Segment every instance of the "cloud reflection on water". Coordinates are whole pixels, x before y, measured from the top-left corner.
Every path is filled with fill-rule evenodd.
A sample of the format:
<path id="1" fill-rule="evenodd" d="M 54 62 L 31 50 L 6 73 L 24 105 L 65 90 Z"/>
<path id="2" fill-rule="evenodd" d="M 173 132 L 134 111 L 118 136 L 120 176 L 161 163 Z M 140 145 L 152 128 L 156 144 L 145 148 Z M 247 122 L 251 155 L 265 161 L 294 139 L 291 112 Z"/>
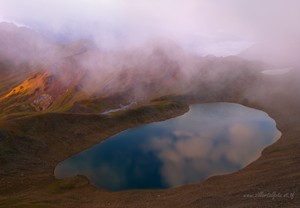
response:
<path id="1" fill-rule="evenodd" d="M 128 130 L 114 136 L 110 139 L 64 161 L 57 165 L 55 172 L 56 178 L 66 178 L 78 174 L 87 176 L 92 183 L 98 187 L 113 190 L 148 188 L 164 188 L 198 182 L 210 176 L 223 173 L 233 172 L 245 166 L 258 157 L 263 148 L 273 143 L 280 136 L 280 132 L 276 129 L 275 123 L 266 113 L 235 104 L 221 103 L 217 104 L 205 104 L 192 106 L 190 112 L 180 117 L 147 125 L 137 128 Z"/>
<path id="2" fill-rule="evenodd" d="M 275 123 L 262 112 L 251 109 L 235 109 L 232 112 L 225 103 L 225 106 L 220 105 L 216 108 L 201 110 L 197 109 L 190 112 L 190 116 L 173 125 L 174 131 L 168 136 L 156 137 L 148 140 L 149 142 L 146 146 L 148 151 L 155 151 L 158 157 L 162 162 L 161 173 L 167 186 L 176 186 L 199 181 L 212 175 L 229 172 L 242 168 L 259 157 L 262 148 L 270 144 L 280 137 L 280 131 L 273 132 L 269 130 L 275 127 Z M 199 122 L 190 122 L 198 120 L 206 123 L 200 126 Z M 192 127 L 195 125 L 199 125 L 199 128 Z M 191 124 L 193 131 L 190 131 Z M 217 110 L 217 112 L 212 111 Z"/>

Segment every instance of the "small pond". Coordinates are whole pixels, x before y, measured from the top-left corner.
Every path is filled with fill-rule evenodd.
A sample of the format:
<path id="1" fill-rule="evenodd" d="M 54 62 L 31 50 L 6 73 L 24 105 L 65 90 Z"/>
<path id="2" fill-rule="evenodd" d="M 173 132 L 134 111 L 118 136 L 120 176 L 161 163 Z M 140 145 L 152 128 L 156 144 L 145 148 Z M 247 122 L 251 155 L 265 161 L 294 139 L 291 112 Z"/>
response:
<path id="1" fill-rule="evenodd" d="M 263 149 L 274 142 L 280 137 L 280 133 L 277 129 L 275 121 L 263 112 L 237 104 L 225 103 L 191 105 L 189 112 L 181 116 L 166 121 L 153 123 L 124 131 L 90 148 L 59 163 L 55 169 L 55 177 L 61 179 L 83 174 L 97 187 L 113 191 L 133 189 L 157 189 L 173 187 L 181 185 L 200 182 L 209 177 L 215 175 L 233 172 L 244 167 L 259 157 Z"/>

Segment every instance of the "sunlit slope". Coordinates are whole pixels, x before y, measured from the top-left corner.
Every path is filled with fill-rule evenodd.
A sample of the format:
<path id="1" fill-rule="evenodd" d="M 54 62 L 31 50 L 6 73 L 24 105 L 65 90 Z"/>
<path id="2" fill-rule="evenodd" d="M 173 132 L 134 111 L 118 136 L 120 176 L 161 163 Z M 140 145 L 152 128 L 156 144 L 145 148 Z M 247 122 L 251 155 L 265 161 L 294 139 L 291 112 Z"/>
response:
<path id="1" fill-rule="evenodd" d="M 77 77 L 67 85 L 64 84 L 60 78 L 47 72 L 39 72 L 37 73 L 29 73 L 27 78 L 24 76 L 22 81 L 19 77 L 19 83 L 15 83 L 16 76 L 10 75 L 1 80 L 1 87 L 7 89 L 2 91 L 0 99 L 0 112 L 2 116 L 6 116 L 14 114 L 17 115 L 39 112 L 46 112 L 57 111 L 55 112 L 65 111 L 69 110 L 80 95 L 80 93 L 77 89 L 77 85 L 79 82 L 80 78 Z"/>

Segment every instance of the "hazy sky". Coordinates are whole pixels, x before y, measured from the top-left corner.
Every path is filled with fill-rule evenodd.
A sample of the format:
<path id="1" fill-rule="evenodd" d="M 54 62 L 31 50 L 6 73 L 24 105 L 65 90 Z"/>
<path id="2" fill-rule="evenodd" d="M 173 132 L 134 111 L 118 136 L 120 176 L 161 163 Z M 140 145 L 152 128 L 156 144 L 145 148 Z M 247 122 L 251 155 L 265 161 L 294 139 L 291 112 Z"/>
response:
<path id="1" fill-rule="evenodd" d="M 124 47 L 138 44 L 149 39 L 162 37 L 171 39 L 185 47 L 203 54 L 229 55 L 237 53 L 252 44 L 262 39 L 287 39 L 299 35 L 300 27 L 298 23 L 299 17 L 300 0 L 50 0 L 0 0 L 0 19 L 19 23 L 61 38 L 73 38 L 84 37 L 92 38 L 105 47 Z"/>

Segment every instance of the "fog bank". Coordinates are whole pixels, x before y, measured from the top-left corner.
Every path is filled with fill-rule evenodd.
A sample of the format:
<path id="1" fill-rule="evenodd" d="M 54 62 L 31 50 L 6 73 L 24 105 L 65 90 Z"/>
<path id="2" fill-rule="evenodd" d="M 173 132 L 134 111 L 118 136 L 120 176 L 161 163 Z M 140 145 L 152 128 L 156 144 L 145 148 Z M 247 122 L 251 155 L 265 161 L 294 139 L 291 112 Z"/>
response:
<path id="1" fill-rule="evenodd" d="M 26 1 L 16 0 L 0 0 L 0 19 L 28 26 L 60 41 L 68 41 L 83 38 L 92 39 L 103 48 L 110 49 L 122 49 L 138 45 L 150 39 L 157 38 L 166 38 L 176 42 L 184 48 L 202 55 L 213 54 L 219 56 L 235 55 L 255 44 L 268 41 L 268 45 L 278 44 L 297 43 L 300 32 L 300 26 L 297 22 L 300 18 L 297 8 L 300 8 L 300 2 L 296 0 L 268 0 L 262 1 L 256 0 L 250 1 L 228 0 L 189 0 L 185 1 L 181 0 L 142 1 L 134 0 L 78 0 L 74 1 L 68 0 L 61 1 L 57 0 L 49 1 L 30 0 Z"/>

